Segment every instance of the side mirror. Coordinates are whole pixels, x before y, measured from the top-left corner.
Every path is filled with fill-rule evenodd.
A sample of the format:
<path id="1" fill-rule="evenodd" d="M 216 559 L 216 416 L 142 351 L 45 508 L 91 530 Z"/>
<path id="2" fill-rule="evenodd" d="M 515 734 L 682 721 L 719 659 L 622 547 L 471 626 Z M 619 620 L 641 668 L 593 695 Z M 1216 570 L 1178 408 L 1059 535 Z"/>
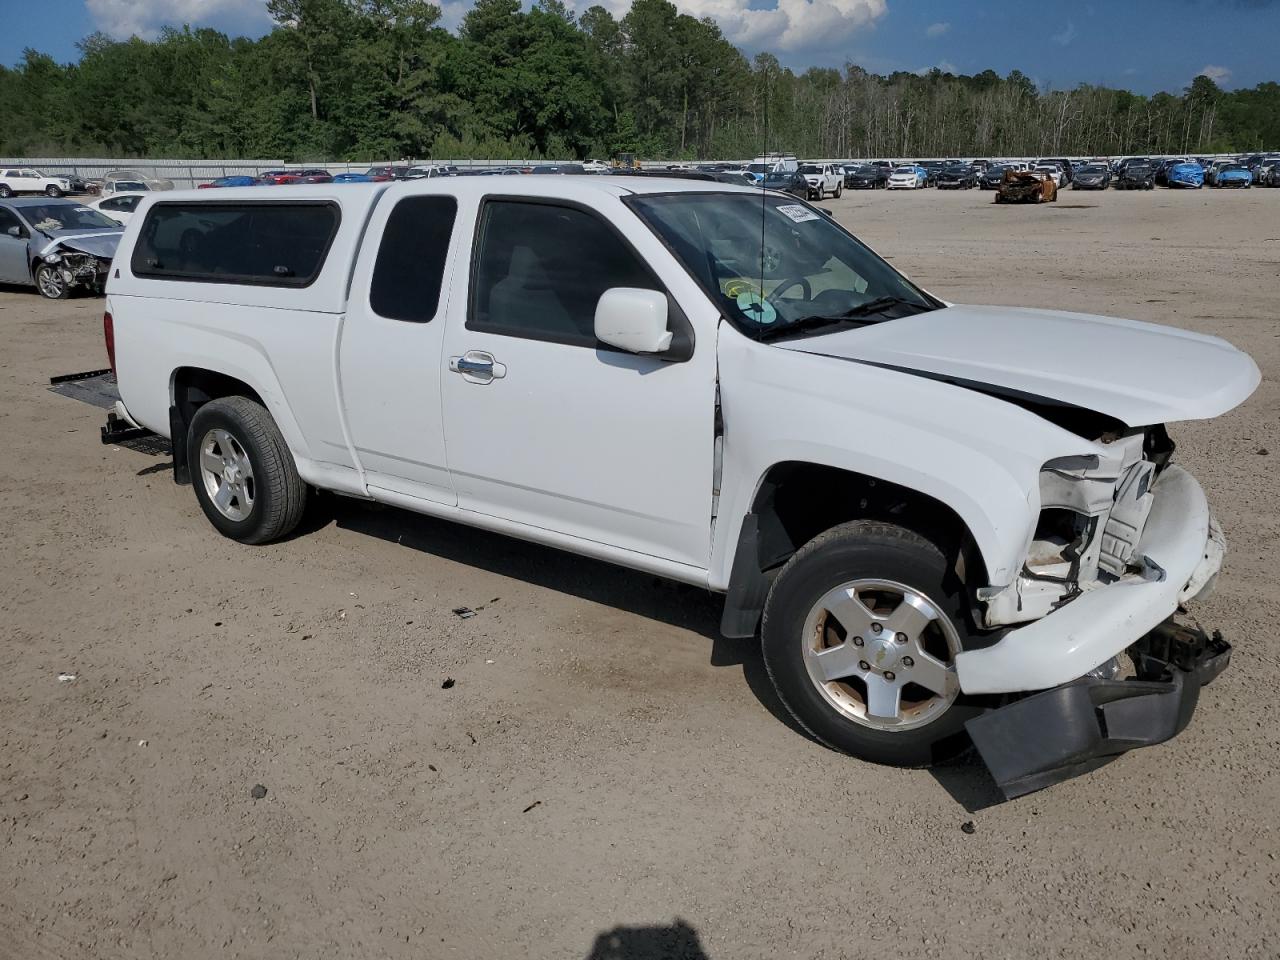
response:
<path id="1" fill-rule="evenodd" d="M 13 226 L 8 228 L 7 232 L 9 236 L 16 238 L 22 238 L 22 229 L 18 226 Z"/>
<path id="2" fill-rule="evenodd" d="M 594 318 L 594 332 L 598 340 L 628 352 L 646 354 L 666 352 L 671 344 L 674 335 L 667 328 L 667 298 L 664 293 L 647 289 L 616 287 L 605 291 L 598 300 Z"/>

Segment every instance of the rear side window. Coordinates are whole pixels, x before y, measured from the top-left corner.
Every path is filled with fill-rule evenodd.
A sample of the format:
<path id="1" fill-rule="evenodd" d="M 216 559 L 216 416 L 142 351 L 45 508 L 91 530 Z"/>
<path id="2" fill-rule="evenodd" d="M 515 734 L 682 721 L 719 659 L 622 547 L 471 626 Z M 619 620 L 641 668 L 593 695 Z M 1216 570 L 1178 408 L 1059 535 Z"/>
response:
<path id="1" fill-rule="evenodd" d="M 301 201 L 281 202 L 244 201 L 221 203 L 159 203 L 149 210 L 131 260 L 131 269 L 136 276 L 165 279 L 292 287 L 307 287 L 319 273 L 341 220 L 337 204 L 324 201 Z"/>
<path id="2" fill-rule="evenodd" d="M 371 282 L 370 303 L 374 312 L 386 318 L 419 323 L 429 322 L 437 312 L 448 250 L 457 212 L 456 199 L 446 196 L 417 196 L 400 200 L 390 214 L 382 236 Z"/>

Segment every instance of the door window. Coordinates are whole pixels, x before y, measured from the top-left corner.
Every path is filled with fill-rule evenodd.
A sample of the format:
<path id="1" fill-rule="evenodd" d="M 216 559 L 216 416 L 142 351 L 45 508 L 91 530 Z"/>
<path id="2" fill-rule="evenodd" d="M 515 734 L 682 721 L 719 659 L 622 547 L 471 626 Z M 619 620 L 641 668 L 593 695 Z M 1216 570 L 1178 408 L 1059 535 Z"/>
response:
<path id="1" fill-rule="evenodd" d="M 606 349 L 594 336 L 595 307 L 602 293 L 613 287 L 664 289 L 651 270 L 608 224 L 596 215 L 575 207 L 520 200 L 494 200 L 486 202 L 481 215 L 468 329 L 539 340 Z"/>
<path id="2" fill-rule="evenodd" d="M 457 212 L 457 203 L 453 197 L 432 195 L 405 198 L 398 202 L 390 214 L 382 236 L 371 282 L 370 305 L 376 313 L 386 318 L 419 323 L 429 322 L 437 313 L 449 244 Z"/>
<path id="3" fill-rule="evenodd" d="M 15 226 L 21 229 L 21 224 L 16 215 L 6 208 L 0 207 L 0 236 L 9 237 L 8 231 Z"/>

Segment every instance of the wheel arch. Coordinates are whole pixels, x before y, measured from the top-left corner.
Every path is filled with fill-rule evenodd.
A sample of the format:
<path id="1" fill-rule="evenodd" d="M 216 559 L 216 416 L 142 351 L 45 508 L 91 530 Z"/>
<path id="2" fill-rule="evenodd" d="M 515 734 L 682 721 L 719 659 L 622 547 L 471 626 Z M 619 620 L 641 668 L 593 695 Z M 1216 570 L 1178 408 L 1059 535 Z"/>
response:
<path id="1" fill-rule="evenodd" d="M 180 366 L 171 371 L 169 385 L 170 406 L 169 417 L 175 483 L 186 483 L 191 480 L 185 438 L 197 410 L 208 402 L 232 396 L 243 396 L 263 406 L 276 422 L 291 451 L 296 450 L 294 442 L 298 427 L 287 407 L 271 403 L 269 392 L 259 389 L 245 378 L 202 366 Z"/>
<path id="2" fill-rule="evenodd" d="M 909 529 L 937 544 L 948 558 L 957 577 L 969 584 L 981 585 L 988 582 L 986 564 L 974 533 L 955 509 L 937 498 L 904 485 L 850 469 L 802 460 L 786 460 L 771 465 L 760 478 L 737 536 L 720 630 L 727 637 L 748 638 L 756 633 L 770 585 L 779 568 L 802 546 L 826 530 L 854 519 L 883 520 Z"/>

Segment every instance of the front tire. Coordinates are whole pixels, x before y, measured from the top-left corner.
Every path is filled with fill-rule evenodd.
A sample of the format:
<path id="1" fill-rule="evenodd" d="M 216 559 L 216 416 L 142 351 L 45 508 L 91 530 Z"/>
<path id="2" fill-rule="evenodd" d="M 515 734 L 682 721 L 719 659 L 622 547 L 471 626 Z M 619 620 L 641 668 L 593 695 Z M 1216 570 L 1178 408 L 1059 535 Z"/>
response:
<path id="1" fill-rule="evenodd" d="M 202 406 L 193 417 L 187 437 L 189 463 L 197 498 L 207 518 L 223 535 L 245 544 L 264 544 L 289 534 L 301 520 L 308 490 L 298 474 L 292 454 L 268 410 L 251 399 L 236 396 L 214 400 Z"/>
<path id="2" fill-rule="evenodd" d="M 63 195 L 63 191 L 58 187 L 56 185 L 50 184 L 44 191 L 46 195 L 51 198 L 61 198 Z"/>
<path id="3" fill-rule="evenodd" d="M 0 184 L 0 199 L 10 199 L 13 195 L 13 190 L 6 184 Z"/>
<path id="4" fill-rule="evenodd" d="M 835 527 L 809 542 L 788 561 L 771 587 L 764 611 L 761 633 L 764 663 L 782 702 L 807 731 L 827 746 L 874 762 L 911 767 L 926 766 L 953 756 L 967 746 L 963 724 L 983 709 L 960 695 L 953 660 L 970 639 L 965 592 L 940 549 L 924 537 L 897 525 L 872 521 L 855 521 Z"/>
<path id="5" fill-rule="evenodd" d="M 69 297 L 71 288 L 70 284 L 57 268 L 48 264 L 42 264 L 36 269 L 35 281 L 38 292 L 47 299 L 56 300 L 63 300 Z"/>

